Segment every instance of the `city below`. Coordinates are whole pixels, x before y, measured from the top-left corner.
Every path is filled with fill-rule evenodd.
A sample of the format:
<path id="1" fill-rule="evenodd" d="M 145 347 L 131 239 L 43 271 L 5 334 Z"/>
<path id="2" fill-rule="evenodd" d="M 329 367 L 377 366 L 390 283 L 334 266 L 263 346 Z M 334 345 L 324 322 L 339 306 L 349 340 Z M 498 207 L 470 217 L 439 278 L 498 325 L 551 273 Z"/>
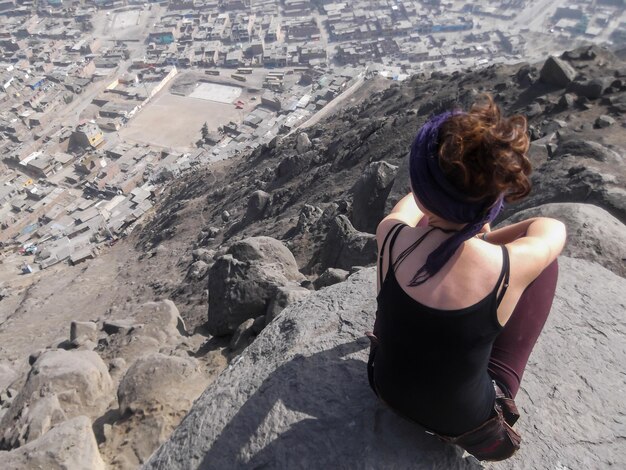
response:
<path id="1" fill-rule="evenodd" d="M 296 0 L 175 0 L 156 3 L 112 0 L 0 0 L 0 256 L 13 258 L 16 272 L 30 273 L 62 262 L 77 263 L 95 257 L 100 247 L 128 234 L 156 202 L 165 182 L 200 165 L 229 158 L 316 123 L 376 74 L 399 82 L 416 73 L 426 78 L 435 71 L 485 67 L 497 62 L 515 63 L 535 60 L 580 43 L 618 44 L 626 39 L 626 17 L 624 1 L 530 1 L 518 0 L 482 2 L 450 1 L 374 1 L 339 2 Z"/>

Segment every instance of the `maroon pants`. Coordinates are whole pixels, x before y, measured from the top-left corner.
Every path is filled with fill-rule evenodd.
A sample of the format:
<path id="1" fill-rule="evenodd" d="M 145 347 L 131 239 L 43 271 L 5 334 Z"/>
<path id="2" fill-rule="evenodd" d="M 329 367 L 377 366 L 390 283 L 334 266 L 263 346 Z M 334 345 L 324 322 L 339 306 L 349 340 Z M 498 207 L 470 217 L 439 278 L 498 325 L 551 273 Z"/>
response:
<path id="1" fill-rule="evenodd" d="M 558 265 L 556 259 L 525 289 L 508 321 L 494 343 L 488 367 L 489 374 L 511 398 L 515 398 L 527 363 L 532 350 L 543 328 L 551 308 L 556 288 L 558 273 Z"/>
<path id="2" fill-rule="evenodd" d="M 488 371 L 490 375 L 509 397 L 515 398 L 529 357 L 549 314 L 555 293 L 558 276 L 558 264 L 555 260 L 525 289 L 508 321 L 494 343 L 488 367 Z M 423 217 L 417 226 L 425 226 L 429 223 L 427 217 Z"/>

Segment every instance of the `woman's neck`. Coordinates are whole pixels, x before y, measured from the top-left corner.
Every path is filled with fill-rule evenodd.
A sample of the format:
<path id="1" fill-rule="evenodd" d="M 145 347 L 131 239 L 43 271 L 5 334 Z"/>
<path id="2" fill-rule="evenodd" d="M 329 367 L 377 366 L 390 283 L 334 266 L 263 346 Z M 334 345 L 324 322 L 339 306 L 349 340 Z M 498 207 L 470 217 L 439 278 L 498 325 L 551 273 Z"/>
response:
<path id="1" fill-rule="evenodd" d="M 431 227 L 435 227 L 447 231 L 458 231 L 462 229 L 467 224 L 461 223 L 456 223 L 448 221 L 437 216 L 429 213 L 428 225 Z"/>

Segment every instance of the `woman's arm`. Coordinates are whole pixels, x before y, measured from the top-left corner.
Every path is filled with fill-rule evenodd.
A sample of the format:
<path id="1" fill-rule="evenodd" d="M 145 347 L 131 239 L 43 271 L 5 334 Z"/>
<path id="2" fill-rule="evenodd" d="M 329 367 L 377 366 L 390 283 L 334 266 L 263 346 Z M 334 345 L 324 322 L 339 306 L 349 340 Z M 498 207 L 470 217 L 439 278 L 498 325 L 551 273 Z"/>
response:
<path id="1" fill-rule="evenodd" d="M 532 218 L 530 219 L 524 220 L 517 223 L 500 228 L 491 230 L 483 230 L 489 233 L 482 239 L 490 243 L 498 245 L 508 244 L 521 237 L 526 235 L 528 228 L 532 222 L 536 220 L 536 218 Z"/>
<path id="2" fill-rule="evenodd" d="M 506 244 L 509 250 L 512 265 L 515 265 L 521 280 L 527 284 L 531 282 L 548 266 L 559 256 L 565 244 L 566 238 L 566 229 L 563 223 L 555 219 L 540 217 L 536 217 L 519 222 L 488 233 L 485 240 L 491 243 L 501 245 Z"/>

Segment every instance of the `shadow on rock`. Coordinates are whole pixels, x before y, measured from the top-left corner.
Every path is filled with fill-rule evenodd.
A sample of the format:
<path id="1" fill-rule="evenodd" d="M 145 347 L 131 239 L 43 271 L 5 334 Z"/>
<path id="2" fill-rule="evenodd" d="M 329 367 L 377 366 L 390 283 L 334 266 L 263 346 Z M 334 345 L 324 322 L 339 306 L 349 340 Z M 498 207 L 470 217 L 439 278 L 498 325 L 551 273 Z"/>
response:
<path id="1" fill-rule="evenodd" d="M 366 341 L 361 340 L 339 345 L 331 349 L 307 357 L 298 355 L 271 373 L 228 423 L 205 455 L 199 469 L 229 468 L 383 468 L 483 468 L 472 458 L 462 459 L 460 449 L 444 444 L 427 434 L 418 426 L 399 417 L 379 402 L 368 386 L 363 359 L 355 359 L 355 353 L 367 347 Z"/>

